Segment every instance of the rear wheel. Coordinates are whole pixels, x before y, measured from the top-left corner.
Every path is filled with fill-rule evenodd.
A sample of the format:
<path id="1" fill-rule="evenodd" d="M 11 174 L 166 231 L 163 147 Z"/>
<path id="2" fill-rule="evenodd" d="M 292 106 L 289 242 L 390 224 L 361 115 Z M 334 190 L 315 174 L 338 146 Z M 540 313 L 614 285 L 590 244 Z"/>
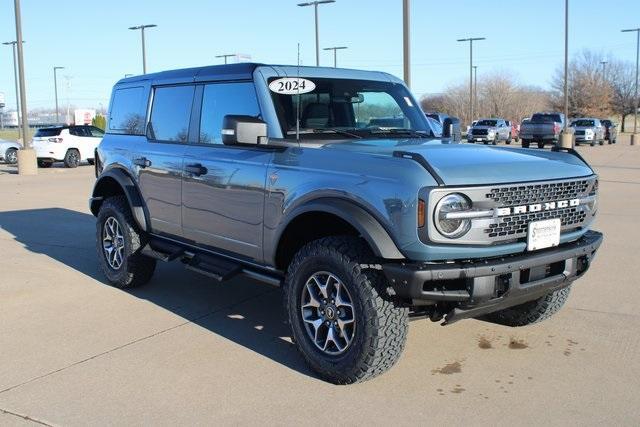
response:
<path id="1" fill-rule="evenodd" d="M 99 265 L 111 285 L 120 288 L 130 288 L 144 284 L 150 280 L 155 270 L 156 260 L 143 255 L 138 252 L 147 244 L 147 235 L 139 230 L 134 220 L 125 196 L 115 196 L 105 200 L 100 208 L 97 218 L 96 237 L 96 249 L 98 253 Z"/>
<path id="2" fill-rule="evenodd" d="M 408 327 L 408 309 L 395 306 L 386 293 L 387 281 L 379 270 L 367 267 L 376 260 L 367 246 L 359 239 L 345 236 L 324 238 L 309 243 L 298 252 L 288 269 L 284 289 L 284 300 L 288 319 L 296 345 L 308 364 L 324 379 L 336 384 L 347 384 L 363 381 L 383 373 L 394 365 L 400 357 L 405 344 Z"/>
<path id="3" fill-rule="evenodd" d="M 17 159 L 17 149 L 13 148 L 10 148 L 6 150 L 4 157 L 5 162 L 9 164 L 16 164 L 18 160 Z"/>
<path id="4" fill-rule="evenodd" d="M 522 140 L 522 143 L 521 144 L 523 148 L 529 148 L 530 146 L 530 142 L 528 141 Z"/>
<path id="5" fill-rule="evenodd" d="M 492 145 L 497 145 L 499 141 L 499 136 L 496 134 L 492 142 Z"/>
<path id="6" fill-rule="evenodd" d="M 542 321 L 547 319 L 560 310 L 568 298 L 570 292 L 571 286 L 554 291 L 536 300 L 502 310 L 485 316 L 485 319 L 491 322 L 514 327 L 523 326 Z"/>
<path id="7" fill-rule="evenodd" d="M 64 163 L 67 168 L 75 168 L 79 165 L 80 159 L 80 153 L 75 149 L 69 149 L 66 154 L 64 159 Z"/>
<path id="8" fill-rule="evenodd" d="M 508 138 L 505 142 L 507 145 L 511 144 L 512 140 L 512 135 L 510 132 Z"/>

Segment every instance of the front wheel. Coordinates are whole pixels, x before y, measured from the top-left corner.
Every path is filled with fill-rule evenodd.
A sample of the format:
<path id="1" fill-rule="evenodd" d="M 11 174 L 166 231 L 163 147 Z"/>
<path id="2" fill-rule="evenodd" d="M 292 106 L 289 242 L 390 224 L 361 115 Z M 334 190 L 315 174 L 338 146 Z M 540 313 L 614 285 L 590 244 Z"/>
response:
<path id="1" fill-rule="evenodd" d="M 129 288 L 141 285 L 149 281 L 155 270 L 156 260 L 143 255 L 138 252 L 146 243 L 146 235 L 140 231 L 135 223 L 125 196 L 115 196 L 105 200 L 100 208 L 97 218 L 96 235 L 96 249 L 98 253 L 99 263 L 102 270 L 110 284 L 119 288 Z"/>
<path id="2" fill-rule="evenodd" d="M 528 141 L 522 140 L 522 143 L 521 144 L 523 148 L 529 148 L 530 146 L 530 142 Z"/>
<path id="3" fill-rule="evenodd" d="M 510 132 L 509 135 L 506 141 L 504 142 L 508 145 L 510 145 L 512 141 L 512 135 Z"/>
<path id="4" fill-rule="evenodd" d="M 5 162 L 9 164 L 16 164 L 18 160 L 17 157 L 17 149 L 13 148 L 10 148 L 6 150 L 4 158 Z"/>
<path id="5" fill-rule="evenodd" d="M 524 326 L 546 320 L 560 310 L 568 298 L 570 292 L 571 286 L 566 287 L 552 292 L 536 300 L 495 312 L 485 316 L 485 319 L 491 322 L 513 327 Z"/>
<path id="6" fill-rule="evenodd" d="M 312 369 L 324 379 L 335 384 L 349 384 L 366 380 L 385 372 L 397 362 L 404 348 L 408 327 L 408 309 L 395 306 L 386 293 L 386 280 L 380 270 L 367 267 L 376 262 L 369 248 L 359 239 L 345 236 L 324 238 L 309 243 L 297 253 L 288 269 L 284 289 L 284 304 L 294 340 L 300 352 Z"/>

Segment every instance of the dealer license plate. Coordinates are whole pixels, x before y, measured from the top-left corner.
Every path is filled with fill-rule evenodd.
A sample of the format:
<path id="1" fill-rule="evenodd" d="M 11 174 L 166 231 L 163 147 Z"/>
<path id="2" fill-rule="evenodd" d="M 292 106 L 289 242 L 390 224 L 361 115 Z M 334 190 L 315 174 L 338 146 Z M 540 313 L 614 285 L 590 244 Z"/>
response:
<path id="1" fill-rule="evenodd" d="M 560 241 L 561 221 L 558 217 L 557 219 L 552 219 L 530 222 L 528 229 L 527 249 L 530 251 L 542 249 L 551 247 L 558 246 Z"/>

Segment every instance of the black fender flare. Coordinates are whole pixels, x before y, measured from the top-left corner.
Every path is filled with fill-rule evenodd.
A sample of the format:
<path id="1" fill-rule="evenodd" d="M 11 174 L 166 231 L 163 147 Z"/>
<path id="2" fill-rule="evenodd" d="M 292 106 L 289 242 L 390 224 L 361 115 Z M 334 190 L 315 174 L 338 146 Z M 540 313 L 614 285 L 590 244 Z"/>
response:
<path id="1" fill-rule="evenodd" d="M 362 207 L 354 203 L 338 198 L 330 198 L 313 199 L 293 209 L 287 216 L 281 227 L 280 226 L 275 241 L 273 255 L 275 255 L 282 236 L 290 223 L 302 214 L 310 212 L 322 212 L 332 214 L 342 219 L 356 229 L 367 242 L 375 255 L 378 257 L 386 259 L 403 259 L 407 258 L 401 252 L 387 231 L 375 217 Z"/>
<path id="2" fill-rule="evenodd" d="M 127 199 L 135 221 L 142 231 L 149 231 L 148 226 L 149 222 L 146 208 L 142 197 L 139 188 L 129 174 L 121 169 L 116 167 L 103 172 L 98 178 L 95 183 L 92 192 L 92 196 L 89 201 L 89 207 L 94 216 L 97 216 L 101 205 L 105 198 L 112 194 L 107 190 L 112 187 L 110 183 L 113 179 L 119 185 Z"/>

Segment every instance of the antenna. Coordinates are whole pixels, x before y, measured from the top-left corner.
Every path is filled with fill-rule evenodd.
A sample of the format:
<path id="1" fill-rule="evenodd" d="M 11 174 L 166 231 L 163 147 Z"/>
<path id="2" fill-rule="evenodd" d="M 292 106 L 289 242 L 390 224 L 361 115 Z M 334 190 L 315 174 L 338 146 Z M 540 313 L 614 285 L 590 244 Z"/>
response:
<path id="1" fill-rule="evenodd" d="M 298 83 L 297 95 L 296 110 L 296 140 L 299 144 L 299 137 L 300 137 L 299 133 L 300 129 L 300 87 Z M 299 84 L 300 72 L 300 42 L 297 45 L 297 78 Z"/>

